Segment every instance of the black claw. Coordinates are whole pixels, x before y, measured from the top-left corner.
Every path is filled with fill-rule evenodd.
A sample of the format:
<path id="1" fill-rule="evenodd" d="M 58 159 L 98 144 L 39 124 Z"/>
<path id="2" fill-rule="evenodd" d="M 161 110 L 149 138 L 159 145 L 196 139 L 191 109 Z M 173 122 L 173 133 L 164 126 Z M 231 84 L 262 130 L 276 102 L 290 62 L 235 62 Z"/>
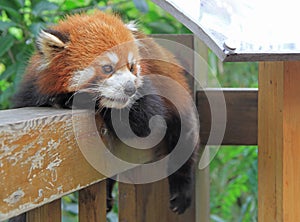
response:
<path id="1" fill-rule="evenodd" d="M 175 213 L 180 214 L 184 213 L 186 209 L 190 206 L 191 202 L 191 193 L 188 191 L 179 191 L 173 194 L 172 195 L 170 199 L 170 209 Z"/>

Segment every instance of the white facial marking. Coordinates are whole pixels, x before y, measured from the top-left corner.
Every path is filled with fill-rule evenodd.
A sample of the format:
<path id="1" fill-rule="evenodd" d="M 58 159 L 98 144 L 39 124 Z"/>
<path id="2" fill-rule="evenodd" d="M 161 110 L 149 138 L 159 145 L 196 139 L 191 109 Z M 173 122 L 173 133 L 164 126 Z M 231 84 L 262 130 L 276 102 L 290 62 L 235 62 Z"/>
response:
<path id="1" fill-rule="evenodd" d="M 134 59 L 133 53 L 131 52 L 129 52 L 128 55 L 128 63 L 132 64 L 133 63 L 135 62 Z"/>
<path id="2" fill-rule="evenodd" d="M 87 83 L 94 77 L 96 73 L 94 68 L 92 67 L 88 67 L 88 68 L 75 72 L 69 84 L 69 90 L 74 91 L 72 90 L 77 90 L 82 86 Z"/>
<path id="3" fill-rule="evenodd" d="M 137 75 L 139 78 L 141 71 L 141 66 L 138 64 L 136 65 L 137 69 Z"/>
<path id="4" fill-rule="evenodd" d="M 116 64 L 118 63 L 119 59 L 117 54 L 112 52 L 108 52 L 110 53 L 107 53 L 107 57 L 110 59 L 111 63 Z"/>

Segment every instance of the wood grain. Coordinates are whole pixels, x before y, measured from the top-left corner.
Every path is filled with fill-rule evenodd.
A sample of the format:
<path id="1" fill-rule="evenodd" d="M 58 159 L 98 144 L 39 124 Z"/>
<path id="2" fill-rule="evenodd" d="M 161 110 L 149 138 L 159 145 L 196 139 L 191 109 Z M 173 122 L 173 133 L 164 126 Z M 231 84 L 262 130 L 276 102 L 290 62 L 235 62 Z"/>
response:
<path id="1" fill-rule="evenodd" d="M 258 116 L 259 123 L 258 124 L 258 144 L 259 148 L 258 157 L 258 208 L 258 215 L 259 221 L 282 221 L 282 164 L 283 128 L 283 80 L 284 62 L 278 62 L 276 63 L 261 63 L 259 67 L 259 93 Z"/>
<path id="2" fill-rule="evenodd" d="M 257 145 L 257 102 L 258 94 L 257 89 L 253 89 L 225 88 L 220 89 L 208 88 L 210 89 L 201 90 L 197 92 L 197 108 L 199 113 L 200 121 L 200 136 L 202 144 L 207 144 L 208 139 L 211 132 L 211 116 L 210 105 L 208 99 L 208 97 L 217 101 L 218 101 L 220 93 L 224 93 L 223 94 L 225 98 L 227 113 L 227 117 L 225 134 L 221 145 Z M 219 145 L 214 141 L 207 145 Z M 220 122 L 215 123 L 218 124 L 222 124 L 221 120 Z"/>
<path id="3" fill-rule="evenodd" d="M 48 203 L 66 194 L 87 186 L 92 183 L 104 179 L 104 176 L 91 167 L 82 154 L 76 142 L 73 128 L 72 115 L 78 118 L 86 118 L 87 111 L 80 110 L 72 112 L 72 110 L 62 110 L 43 108 L 24 108 L 22 109 L 1 111 L 0 136 L 1 140 L 0 147 L 0 220 L 2 220 Z M 84 136 L 92 138 L 96 136 L 95 132 L 90 132 Z M 85 119 L 82 119 L 85 125 Z"/>
<path id="4" fill-rule="evenodd" d="M 300 201 L 300 160 L 299 162 L 300 152 L 299 148 L 300 142 L 300 89 L 299 85 L 300 79 L 300 61 L 296 62 L 285 62 L 284 72 L 285 76 L 284 81 L 284 117 L 283 128 L 284 132 L 283 175 L 283 213 L 284 221 L 300 221 Z"/>
<path id="5" fill-rule="evenodd" d="M 97 222 L 106 221 L 106 182 L 105 180 L 98 183 L 92 185 L 79 191 L 79 221 L 82 222 Z"/>
<path id="6" fill-rule="evenodd" d="M 191 206 L 183 215 L 178 215 L 172 212 L 169 208 L 169 198 L 168 183 L 167 179 L 147 184 L 138 184 L 134 185 L 130 184 L 119 183 L 119 222 L 146 222 L 161 221 L 184 222 L 188 221 L 191 222 L 195 221 L 195 204 L 194 200 Z"/>
<path id="7" fill-rule="evenodd" d="M 259 82 L 260 86 L 259 95 L 259 132 L 258 143 L 259 147 L 258 166 L 258 185 L 259 211 L 258 213 L 259 221 L 300 221 L 300 214 L 299 210 L 300 206 L 300 161 L 298 160 L 300 153 L 298 147 L 300 143 L 300 96 L 300 89 L 299 85 L 300 77 L 300 62 L 266 62 L 260 64 L 259 75 Z"/>
<path id="8" fill-rule="evenodd" d="M 61 209 L 61 200 L 59 199 L 52 202 L 42 206 L 34 209 L 26 213 L 26 221 L 29 222 L 51 222 L 55 221 L 56 222 L 60 222 L 62 218 Z"/>

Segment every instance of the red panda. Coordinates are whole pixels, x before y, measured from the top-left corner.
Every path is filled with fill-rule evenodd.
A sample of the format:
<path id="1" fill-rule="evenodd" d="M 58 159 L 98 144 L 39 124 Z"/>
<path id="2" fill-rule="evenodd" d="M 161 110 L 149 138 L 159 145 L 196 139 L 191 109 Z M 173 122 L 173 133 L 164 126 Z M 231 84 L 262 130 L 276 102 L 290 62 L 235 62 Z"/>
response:
<path id="1" fill-rule="evenodd" d="M 190 144 L 190 141 L 195 141 L 195 146 L 185 148 L 193 150 L 192 154 L 182 166 L 168 177 L 170 196 L 170 208 L 175 212 L 181 214 L 189 207 L 191 202 L 198 138 L 197 116 L 186 95 L 179 93 L 165 82 L 155 78 L 150 78 L 151 74 L 157 74 L 174 80 L 190 93 L 183 69 L 177 62 L 173 55 L 138 30 L 132 23 L 125 25 L 118 16 L 97 11 L 90 15 L 84 14 L 73 15 L 46 29 L 41 31 L 36 40 L 37 51 L 30 60 L 23 80 L 14 98 L 14 107 L 37 106 L 49 106 L 65 108 L 71 108 L 74 96 L 78 92 L 83 92 L 96 101 L 95 109 L 99 110 L 96 114 L 101 116 L 110 131 L 114 132 L 110 112 L 114 110 L 123 110 L 129 107 L 130 111 L 129 122 L 133 132 L 140 137 L 145 137 L 150 133 L 149 122 L 152 116 L 159 115 L 165 119 L 167 128 L 164 140 L 167 145 L 166 150 L 170 153 L 176 145 L 181 135 L 183 139 L 183 144 Z M 150 89 L 159 92 L 163 89 L 169 91 L 171 95 L 176 95 L 177 106 L 172 105 L 172 101 L 166 99 L 161 95 L 146 95 L 137 99 L 136 95 Z M 145 58 L 150 54 L 155 55 L 155 59 Z M 169 166 L 167 170 L 172 171 L 173 166 Z M 109 191 L 113 182 L 109 182 Z M 183 116 L 178 115 L 181 109 Z M 111 136 L 117 137 L 116 133 Z M 112 198 L 109 193 L 108 199 Z"/>

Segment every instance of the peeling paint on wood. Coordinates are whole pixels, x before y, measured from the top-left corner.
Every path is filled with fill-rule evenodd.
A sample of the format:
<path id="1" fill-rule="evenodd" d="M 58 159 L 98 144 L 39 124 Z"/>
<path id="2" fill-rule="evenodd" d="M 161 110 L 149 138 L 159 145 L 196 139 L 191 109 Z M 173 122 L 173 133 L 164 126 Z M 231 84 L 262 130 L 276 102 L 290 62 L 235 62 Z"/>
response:
<path id="1" fill-rule="evenodd" d="M 0 221 L 33 209 L 57 199 L 63 196 L 98 182 L 106 178 L 93 168 L 87 161 L 78 146 L 75 136 L 73 123 L 80 124 L 80 131 L 75 135 L 82 138 L 95 148 L 99 146 L 95 142 L 99 136 L 97 129 L 101 129 L 104 124 L 102 120 L 99 116 L 95 119 L 94 114 L 86 110 L 68 110 L 44 108 L 24 108 L 20 109 L 5 111 L 0 111 L 0 179 Z M 105 144 L 110 144 L 109 150 L 113 150 L 122 157 L 133 158 L 128 153 L 124 146 L 116 141 L 112 142 L 108 136 L 102 138 Z M 153 159 L 153 151 L 135 155 L 140 163 L 148 162 Z M 96 127 L 91 127 L 91 121 L 95 121 Z M 107 147 L 99 147 L 99 151 L 104 149 Z"/>
<path id="2" fill-rule="evenodd" d="M 99 173 L 93 168 L 89 164 L 84 158 L 77 145 L 72 124 L 72 114 L 76 115 L 76 118 L 86 117 L 88 111 L 80 110 L 76 111 L 68 110 L 61 110 L 46 108 L 25 108 L 0 112 L 0 178 L 0 221 L 37 207 L 61 197 L 64 195 L 104 179 L 104 176 Z M 98 136 L 97 132 L 88 136 Z"/>
<path id="3" fill-rule="evenodd" d="M 9 205 L 13 205 L 17 203 L 17 202 L 21 200 L 22 196 L 23 198 L 25 194 L 23 190 L 19 188 L 19 189 L 14 192 L 6 198 L 2 200 L 5 202 Z"/>

